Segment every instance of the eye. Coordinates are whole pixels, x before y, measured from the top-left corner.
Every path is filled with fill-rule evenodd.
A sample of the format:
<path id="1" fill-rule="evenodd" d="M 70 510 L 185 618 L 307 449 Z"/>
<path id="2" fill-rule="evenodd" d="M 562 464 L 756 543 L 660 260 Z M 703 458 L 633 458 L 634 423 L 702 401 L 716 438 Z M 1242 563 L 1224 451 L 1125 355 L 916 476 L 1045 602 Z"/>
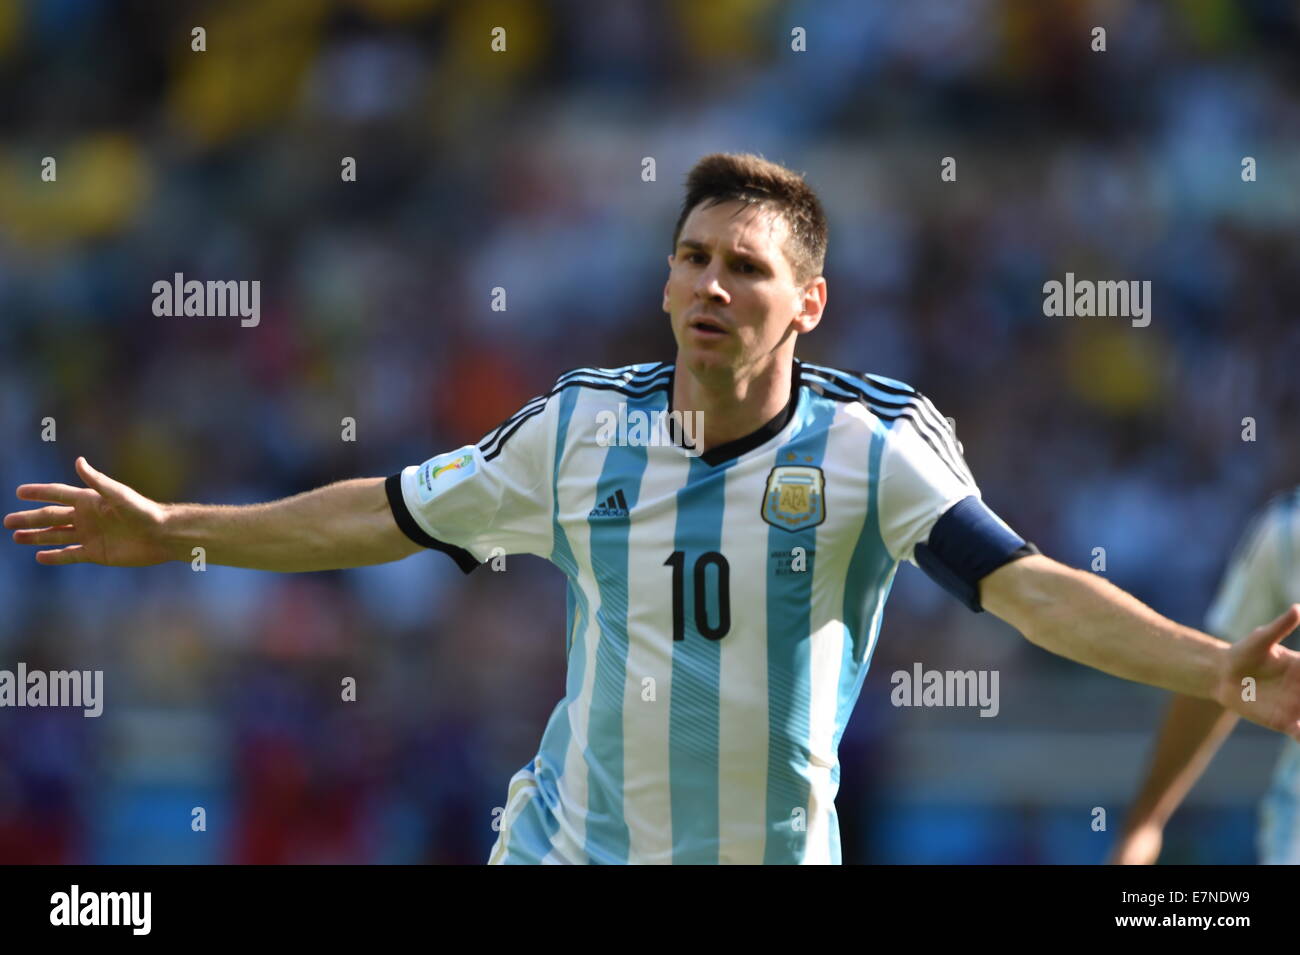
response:
<path id="1" fill-rule="evenodd" d="M 737 270 L 745 274 L 753 274 L 758 271 L 752 263 L 743 261 L 738 264 Z"/>
<path id="2" fill-rule="evenodd" d="M 692 263 L 701 264 L 704 257 L 703 253 L 697 251 L 689 253 L 687 257 L 687 261 Z"/>

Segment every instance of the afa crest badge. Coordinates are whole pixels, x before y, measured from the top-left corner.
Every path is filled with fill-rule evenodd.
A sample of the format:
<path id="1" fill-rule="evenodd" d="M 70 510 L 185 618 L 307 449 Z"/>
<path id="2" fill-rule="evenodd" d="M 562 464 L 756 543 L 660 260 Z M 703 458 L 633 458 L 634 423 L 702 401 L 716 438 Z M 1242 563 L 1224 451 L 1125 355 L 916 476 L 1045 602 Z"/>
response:
<path id="1" fill-rule="evenodd" d="M 773 467 L 768 478 L 761 513 L 764 520 L 771 525 L 791 532 L 818 525 L 825 521 L 824 478 L 822 470 L 815 466 L 787 465 Z"/>

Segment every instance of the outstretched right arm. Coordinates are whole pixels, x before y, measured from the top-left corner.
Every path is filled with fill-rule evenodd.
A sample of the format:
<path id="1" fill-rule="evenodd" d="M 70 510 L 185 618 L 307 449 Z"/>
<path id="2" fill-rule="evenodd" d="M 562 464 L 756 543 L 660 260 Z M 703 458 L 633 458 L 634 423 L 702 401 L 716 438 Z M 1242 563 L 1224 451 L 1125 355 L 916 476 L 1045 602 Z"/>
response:
<path id="1" fill-rule="evenodd" d="M 83 457 L 75 463 L 85 488 L 61 484 L 24 484 L 17 489 L 18 498 L 49 505 L 5 515 L 4 524 L 18 543 L 48 548 L 35 554 L 40 564 L 96 563 L 114 566 L 146 566 L 172 560 L 192 561 L 195 547 L 203 547 L 206 563 L 283 572 L 331 570 L 395 561 L 427 548 L 446 552 L 466 574 L 496 554 L 529 553 L 549 558 L 553 547 L 555 519 L 552 490 L 555 473 L 556 402 L 549 399 L 563 389 L 558 385 L 549 395 L 535 397 L 480 442 L 438 455 L 390 476 L 347 480 L 272 502 L 242 506 L 157 503 L 92 468 Z M 561 377 L 577 388 L 587 377 L 575 373 Z"/>
<path id="2" fill-rule="evenodd" d="M 45 502 L 48 506 L 10 513 L 3 520 L 16 542 L 50 549 L 37 551 L 36 561 L 48 565 L 95 563 L 114 566 L 147 566 L 171 560 L 192 560 L 194 547 L 203 547 L 207 563 L 284 572 L 316 571 L 369 565 L 397 560 L 423 549 L 397 526 L 381 477 L 347 480 L 273 502 L 243 506 L 157 503 L 92 468 L 84 458 L 77 458 L 76 469 L 87 486 L 83 488 L 62 484 L 25 484 L 16 489 L 21 500 Z"/>

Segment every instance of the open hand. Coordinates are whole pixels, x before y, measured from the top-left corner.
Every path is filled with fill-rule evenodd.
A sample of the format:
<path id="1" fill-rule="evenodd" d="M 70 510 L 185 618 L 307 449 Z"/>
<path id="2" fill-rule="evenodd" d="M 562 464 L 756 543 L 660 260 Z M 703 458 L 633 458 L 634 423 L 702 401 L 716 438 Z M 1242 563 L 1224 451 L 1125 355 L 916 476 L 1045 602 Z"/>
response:
<path id="1" fill-rule="evenodd" d="M 164 507 L 92 468 L 83 456 L 76 459 L 77 472 L 87 486 L 83 488 L 62 484 L 23 484 L 15 491 L 21 500 L 44 502 L 50 506 L 8 513 L 4 518 L 4 528 L 14 530 L 13 538 L 16 543 L 55 548 L 37 551 L 37 563 L 54 566 L 77 563 L 95 563 L 114 566 L 148 566 L 171 559 L 163 544 L 161 529 L 165 511 Z"/>
<path id="2" fill-rule="evenodd" d="M 1275 620 L 1257 628 L 1248 636 L 1231 646 L 1215 699 L 1226 708 L 1256 723 L 1278 731 L 1300 742 L 1300 654 L 1277 645 L 1300 624 L 1300 605 L 1294 604 Z"/>

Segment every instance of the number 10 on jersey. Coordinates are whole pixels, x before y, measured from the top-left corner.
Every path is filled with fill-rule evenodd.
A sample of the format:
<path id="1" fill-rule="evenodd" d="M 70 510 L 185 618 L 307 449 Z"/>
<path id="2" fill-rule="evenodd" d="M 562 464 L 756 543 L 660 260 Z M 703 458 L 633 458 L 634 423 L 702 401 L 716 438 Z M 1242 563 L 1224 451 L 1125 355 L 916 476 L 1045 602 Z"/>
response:
<path id="1" fill-rule="evenodd" d="M 725 557 L 716 551 L 702 553 L 695 561 L 693 567 L 694 620 L 699 633 L 707 639 L 718 641 L 727 634 L 730 628 L 729 565 Z M 685 638 L 685 571 L 687 560 L 685 551 L 674 551 L 663 564 L 672 568 L 672 597 L 673 641 L 679 641 Z M 716 625 L 709 622 L 709 579 L 711 575 L 717 598 L 718 618 Z M 707 574 L 709 566 L 716 567 L 716 574 Z"/>

